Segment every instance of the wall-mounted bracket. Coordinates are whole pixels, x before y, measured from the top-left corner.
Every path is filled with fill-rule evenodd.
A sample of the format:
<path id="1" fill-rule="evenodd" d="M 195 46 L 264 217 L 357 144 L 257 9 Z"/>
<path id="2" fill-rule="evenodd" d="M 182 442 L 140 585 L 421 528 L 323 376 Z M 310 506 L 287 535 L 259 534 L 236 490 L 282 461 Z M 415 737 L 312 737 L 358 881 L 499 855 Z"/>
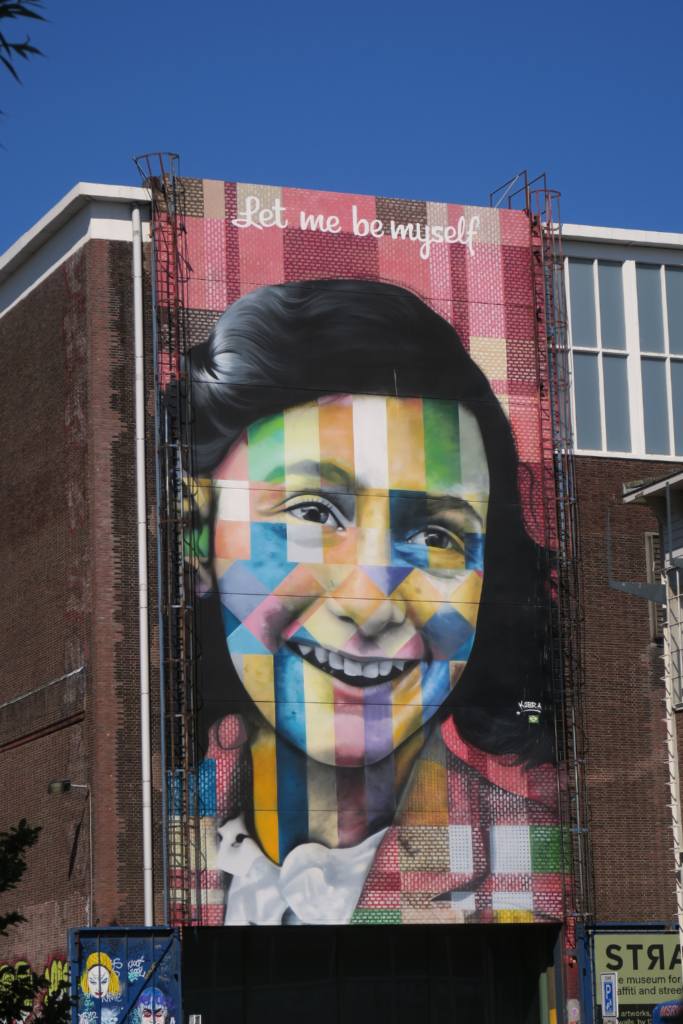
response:
<path id="1" fill-rule="evenodd" d="M 613 578 L 612 567 L 612 551 L 610 510 L 608 508 L 606 527 L 606 543 L 608 578 L 608 585 L 612 589 L 659 604 L 666 604 L 666 586 L 662 583 L 654 583 L 631 581 L 618 581 Z"/>
<path id="2" fill-rule="evenodd" d="M 608 583 L 610 588 L 616 590 L 659 604 L 664 604 L 666 600 L 666 587 L 662 584 L 619 581 L 609 578 Z"/>

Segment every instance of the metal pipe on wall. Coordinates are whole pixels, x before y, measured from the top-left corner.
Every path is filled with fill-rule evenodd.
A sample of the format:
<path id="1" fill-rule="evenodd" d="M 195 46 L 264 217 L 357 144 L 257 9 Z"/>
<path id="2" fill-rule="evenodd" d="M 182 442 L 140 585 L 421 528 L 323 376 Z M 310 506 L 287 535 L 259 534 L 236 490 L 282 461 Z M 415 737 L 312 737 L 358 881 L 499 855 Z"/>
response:
<path id="1" fill-rule="evenodd" d="M 679 947 L 683 961 L 683 886 L 682 869 L 683 847 L 683 827 L 681 815 L 680 767 L 677 735 L 675 677 L 673 658 L 673 630 L 675 618 L 675 610 L 673 604 L 673 571 L 671 561 L 673 553 L 671 496 L 668 480 L 665 486 L 666 533 L 664 547 L 664 567 L 663 578 L 665 582 L 666 618 L 663 633 L 663 650 L 665 694 L 664 699 L 668 774 L 675 874 L 675 888 Z"/>
<path id="2" fill-rule="evenodd" d="M 162 844 L 163 904 L 163 924 L 169 925 L 168 844 L 168 783 L 166 745 L 166 723 L 165 632 L 164 605 L 161 597 L 163 590 L 162 560 L 163 556 L 161 527 L 159 521 L 161 505 L 161 474 L 160 453 L 162 416 L 159 385 L 159 345 L 157 315 L 157 269 L 156 240 L 152 229 L 151 236 L 151 295 L 152 317 L 152 352 L 155 387 L 154 420 L 155 452 L 156 551 L 157 571 L 157 623 L 159 642 L 159 706 L 160 750 Z"/>
<path id="3" fill-rule="evenodd" d="M 149 626 L 148 622 L 149 604 L 147 552 L 146 454 L 145 431 L 144 346 L 142 259 L 142 234 L 140 208 L 134 205 L 131 216 L 132 230 L 135 390 L 135 446 L 139 631 L 140 701 L 142 813 L 143 835 L 143 868 L 144 924 L 148 926 L 154 924 L 153 892 L 152 805 L 150 703 Z"/>

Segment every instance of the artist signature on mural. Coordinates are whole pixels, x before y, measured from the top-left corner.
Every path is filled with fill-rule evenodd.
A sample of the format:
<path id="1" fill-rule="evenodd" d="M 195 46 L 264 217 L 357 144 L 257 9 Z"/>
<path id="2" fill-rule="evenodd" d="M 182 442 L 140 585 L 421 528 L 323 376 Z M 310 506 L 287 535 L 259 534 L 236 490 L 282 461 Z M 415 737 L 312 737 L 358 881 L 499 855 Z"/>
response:
<path id="1" fill-rule="evenodd" d="M 518 708 L 517 714 L 530 713 L 541 713 L 542 709 L 542 703 L 530 700 L 523 700 L 518 702 L 517 706 Z"/>

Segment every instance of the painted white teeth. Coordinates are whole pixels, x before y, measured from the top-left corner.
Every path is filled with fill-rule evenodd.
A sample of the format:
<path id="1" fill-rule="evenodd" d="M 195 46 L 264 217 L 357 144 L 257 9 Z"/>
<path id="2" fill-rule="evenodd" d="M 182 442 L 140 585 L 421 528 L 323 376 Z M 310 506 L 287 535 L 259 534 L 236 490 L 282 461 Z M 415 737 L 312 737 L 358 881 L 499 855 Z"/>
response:
<path id="1" fill-rule="evenodd" d="M 324 666 L 328 665 L 332 669 L 338 671 L 351 678 L 361 676 L 368 679 L 376 679 L 380 677 L 387 677 L 394 671 L 403 672 L 407 664 L 405 660 L 382 660 L 362 662 L 344 656 L 338 652 L 332 651 L 320 646 L 315 646 L 298 643 L 297 647 L 301 656 L 306 657 L 312 653 L 319 665 Z"/>

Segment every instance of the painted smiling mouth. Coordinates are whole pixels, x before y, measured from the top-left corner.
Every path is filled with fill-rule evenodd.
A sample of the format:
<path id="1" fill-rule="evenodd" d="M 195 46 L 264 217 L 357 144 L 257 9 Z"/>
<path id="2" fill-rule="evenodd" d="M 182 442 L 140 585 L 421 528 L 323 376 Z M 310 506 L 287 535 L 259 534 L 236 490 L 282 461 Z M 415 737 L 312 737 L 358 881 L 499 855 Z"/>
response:
<path id="1" fill-rule="evenodd" d="M 395 659 L 359 659 L 316 645 L 314 646 L 292 641 L 288 645 L 305 660 L 319 669 L 352 686 L 365 686 L 391 681 L 419 663 L 415 660 Z"/>

